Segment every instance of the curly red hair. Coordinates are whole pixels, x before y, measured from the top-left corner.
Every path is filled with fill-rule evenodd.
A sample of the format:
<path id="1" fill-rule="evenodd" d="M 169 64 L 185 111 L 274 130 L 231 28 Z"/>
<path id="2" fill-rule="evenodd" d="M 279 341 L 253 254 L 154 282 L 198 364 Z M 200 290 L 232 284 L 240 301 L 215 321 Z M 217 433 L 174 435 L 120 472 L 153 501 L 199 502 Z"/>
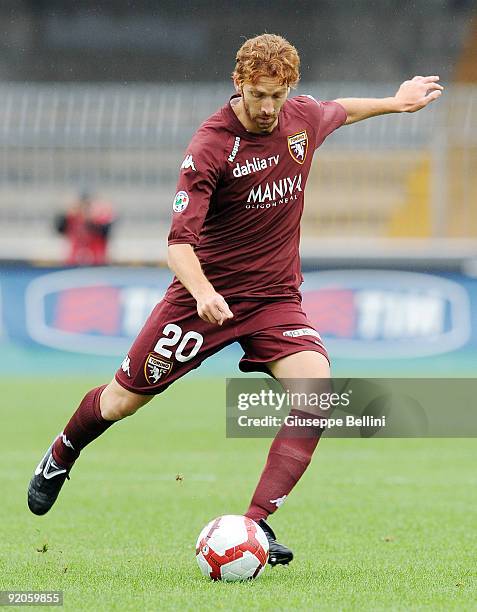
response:
<path id="1" fill-rule="evenodd" d="M 260 77 L 267 77 L 278 78 L 281 85 L 296 86 L 300 77 L 299 69 L 300 65 L 300 59 L 296 48 L 281 36 L 272 34 L 263 34 L 245 41 L 237 53 L 235 69 L 232 76 L 240 86 L 247 82 L 255 84 Z"/>

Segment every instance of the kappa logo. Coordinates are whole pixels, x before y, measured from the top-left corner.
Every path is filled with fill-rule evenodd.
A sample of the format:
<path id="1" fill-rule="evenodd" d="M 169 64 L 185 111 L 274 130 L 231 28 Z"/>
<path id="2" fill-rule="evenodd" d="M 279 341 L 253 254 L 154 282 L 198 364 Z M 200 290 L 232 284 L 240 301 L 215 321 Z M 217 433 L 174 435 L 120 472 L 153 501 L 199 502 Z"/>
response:
<path id="1" fill-rule="evenodd" d="M 183 212 L 187 207 L 189 203 L 189 196 L 187 192 L 183 191 L 178 191 L 175 196 L 173 203 L 173 211 L 179 213 Z"/>
<path id="2" fill-rule="evenodd" d="M 131 377 L 130 370 L 130 358 L 128 354 L 124 359 L 122 363 L 121 362 L 121 367 L 122 371 L 126 373 L 129 378 Z"/>
<path id="3" fill-rule="evenodd" d="M 144 366 L 144 372 L 146 380 L 149 384 L 155 384 L 162 378 L 167 376 L 171 371 L 173 366 L 172 362 L 156 355 L 153 353 L 149 353 Z"/>
<path id="4" fill-rule="evenodd" d="M 64 433 L 62 433 L 61 436 L 63 444 L 73 450 L 75 450 L 73 445 L 69 439 L 68 439 Z"/>
<path id="5" fill-rule="evenodd" d="M 270 503 L 275 504 L 277 508 L 278 508 L 283 505 L 287 497 L 287 495 L 283 495 L 285 496 L 279 497 L 276 499 L 272 499 L 271 498 Z"/>
<path id="6" fill-rule="evenodd" d="M 300 164 L 303 164 L 306 158 L 308 147 L 308 138 L 306 130 L 287 137 L 288 143 L 288 147 L 290 154 L 295 161 Z"/>
<path id="7" fill-rule="evenodd" d="M 192 154 L 188 154 L 184 159 L 181 165 L 181 169 L 186 170 L 190 168 L 195 171 L 196 171 L 195 165 L 194 162 Z"/>
<path id="8" fill-rule="evenodd" d="M 229 156 L 228 155 L 228 160 L 229 162 L 233 162 L 239 150 L 241 139 L 238 135 L 235 139 L 234 145 L 232 150 Z"/>

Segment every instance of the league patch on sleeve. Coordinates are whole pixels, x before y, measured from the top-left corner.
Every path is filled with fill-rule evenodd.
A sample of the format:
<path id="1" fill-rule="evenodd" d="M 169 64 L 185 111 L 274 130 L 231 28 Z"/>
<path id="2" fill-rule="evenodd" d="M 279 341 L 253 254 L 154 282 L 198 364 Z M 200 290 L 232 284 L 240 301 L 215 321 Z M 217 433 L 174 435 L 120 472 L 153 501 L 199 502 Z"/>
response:
<path id="1" fill-rule="evenodd" d="M 173 211 L 179 213 L 183 212 L 187 207 L 189 203 L 189 194 L 185 191 L 180 191 L 175 194 L 173 205 Z"/>

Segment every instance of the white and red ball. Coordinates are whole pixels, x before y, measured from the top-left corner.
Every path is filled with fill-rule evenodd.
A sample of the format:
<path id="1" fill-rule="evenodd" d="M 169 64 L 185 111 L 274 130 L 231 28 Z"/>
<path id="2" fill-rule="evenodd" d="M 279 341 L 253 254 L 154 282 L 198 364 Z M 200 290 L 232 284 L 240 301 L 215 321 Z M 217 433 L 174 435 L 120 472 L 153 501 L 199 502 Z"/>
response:
<path id="1" fill-rule="evenodd" d="M 196 546 L 196 558 L 202 573 L 213 580 L 236 581 L 257 578 L 263 571 L 268 561 L 269 545 L 266 535 L 259 525 L 251 519 L 240 515 L 224 515 L 213 520 L 204 527 L 198 538 Z"/>

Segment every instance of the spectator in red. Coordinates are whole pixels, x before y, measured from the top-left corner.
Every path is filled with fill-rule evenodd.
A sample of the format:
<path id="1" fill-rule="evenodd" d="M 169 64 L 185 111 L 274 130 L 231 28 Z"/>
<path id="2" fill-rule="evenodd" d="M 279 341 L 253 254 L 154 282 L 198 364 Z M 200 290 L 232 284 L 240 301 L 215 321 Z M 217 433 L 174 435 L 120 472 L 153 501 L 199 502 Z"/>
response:
<path id="1" fill-rule="evenodd" d="M 94 199 L 89 192 L 85 191 L 80 193 L 78 200 L 64 213 L 57 216 L 55 223 L 57 231 L 67 238 L 69 245 L 68 255 L 66 261 L 67 265 L 85 266 L 92 265 L 107 265 L 107 247 L 112 225 L 115 219 L 112 207 L 109 202 Z"/>

